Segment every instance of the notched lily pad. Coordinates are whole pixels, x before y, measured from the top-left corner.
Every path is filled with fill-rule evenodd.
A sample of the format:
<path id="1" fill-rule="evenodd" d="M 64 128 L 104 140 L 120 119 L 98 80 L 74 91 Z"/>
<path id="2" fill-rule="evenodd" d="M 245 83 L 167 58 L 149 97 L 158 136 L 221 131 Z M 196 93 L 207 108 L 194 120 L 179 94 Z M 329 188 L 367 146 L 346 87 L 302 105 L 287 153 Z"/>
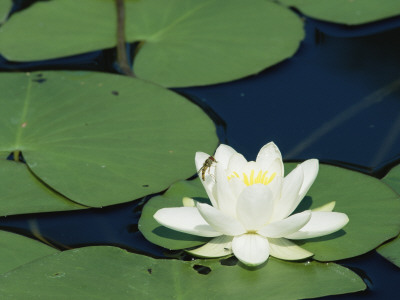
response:
<path id="1" fill-rule="evenodd" d="M 59 252 L 59 251 L 51 247 L 39 242 L 29 238 L 20 235 L 5 231 L 0 231 L 0 274 L 2 274 L 12 270 L 20 266 L 37 259 L 43 257 Z"/>
<path id="2" fill-rule="evenodd" d="M 218 261 L 206 260 L 198 260 L 191 262 L 172 260 L 156 259 L 128 252 L 114 247 L 102 246 L 98 247 L 88 247 L 66 251 L 40 259 L 0 276 L 0 293 L 5 297 L 24 299 L 59 299 L 61 294 L 70 299 L 198 299 L 200 294 L 203 299 L 222 299 L 228 296 L 233 299 L 242 299 L 247 296 L 256 299 L 265 298 L 298 299 L 353 292 L 365 289 L 365 285 L 361 279 L 351 271 L 334 263 L 324 264 L 315 262 L 302 264 L 290 263 L 271 259 L 266 266 L 255 270 L 249 270 L 239 266 L 223 266 Z M 208 268 L 208 272 L 200 273 L 202 269 Z M 291 284 L 281 284 L 289 281 Z"/>
<path id="3" fill-rule="evenodd" d="M 134 72 L 138 77 L 155 82 L 163 86 L 174 87 L 211 84 L 228 81 L 254 74 L 293 55 L 304 36 L 303 23 L 298 16 L 285 7 L 263 0 L 241 0 L 219 1 L 176 0 L 172 1 L 148 0 L 144 1 L 125 1 L 126 29 L 126 41 L 140 43 L 137 54 L 134 58 Z M 26 61 L 50 59 L 73 55 L 116 46 L 116 11 L 114 1 L 82 0 L 78 3 L 68 0 L 59 0 L 47 2 L 39 2 L 25 10 L 12 16 L 0 30 L 0 53 L 11 61 Z M 18 38 L 23 30 L 30 33 L 22 38 Z"/>
<path id="4" fill-rule="evenodd" d="M 286 5 L 295 7 L 306 15 L 316 19 L 332 22 L 350 25 L 358 25 L 375 21 L 395 16 L 400 15 L 400 2 L 397 0 L 280 0 L 278 1 Z"/>
<path id="5" fill-rule="evenodd" d="M 33 74 L 18 73 L 0 74 L 0 104 L 1 108 L 0 113 L 0 153 L 9 153 L 17 150 L 22 152 L 29 169 L 45 183 L 64 196 L 78 203 L 89 206 L 98 207 L 134 200 L 142 196 L 164 190 L 175 181 L 190 177 L 195 171 L 192 155 L 199 149 L 213 152 L 218 142 L 214 124 L 200 108 L 181 96 L 157 86 L 135 79 L 120 76 L 89 72 L 38 72 Z"/>
<path id="6" fill-rule="evenodd" d="M 181 87 L 195 85 L 205 85 L 234 80 L 246 76 L 258 73 L 266 68 L 292 56 L 295 52 L 304 36 L 303 23 L 298 16 L 284 7 L 264 0 L 256 0 L 244 1 L 240 0 L 220 1 L 216 0 L 206 1 L 189 0 L 165 1 L 165 5 L 160 5 L 160 1 L 152 0 L 128 4 L 128 17 L 127 33 L 128 39 L 142 42 L 140 50 L 134 60 L 134 73 L 142 78 L 156 82 L 169 87 Z"/>
<path id="7" fill-rule="evenodd" d="M 375 248 L 385 241 L 397 235 L 400 227 L 400 201 L 399 196 L 379 180 L 353 171 L 327 165 L 320 165 L 320 170 L 316 180 L 298 208 L 298 211 L 320 207 L 333 201 L 337 202 L 334 211 L 346 213 L 349 217 L 350 221 L 343 229 L 335 233 L 319 238 L 295 241 L 299 245 L 314 254 L 314 259 L 322 261 L 330 261 L 348 258 L 363 254 Z M 195 196 L 204 197 L 204 192 L 199 179 L 188 184 L 177 183 L 181 188 L 169 191 L 165 195 L 150 199 L 144 208 L 140 223 L 140 229 L 148 240 L 158 245 L 171 249 L 179 249 L 183 244 L 179 241 L 173 241 L 173 236 L 157 236 L 153 230 L 158 225 L 152 215 L 159 209 L 165 207 L 182 206 L 182 197 L 187 196 L 191 197 Z M 184 246 L 190 247 L 199 245 L 200 240 L 190 240 L 186 238 Z M 286 163 L 285 168 L 286 174 L 298 164 Z"/>
<path id="8" fill-rule="evenodd" d="M 75 203 L 51 190 L 41 182 L 30 172 L 28 167 L 23 163 L 0 159 L 0 216 L 30 213 L 34 213 L 54 211 L 61 211 L 88 208 L 86 207 Z"/>

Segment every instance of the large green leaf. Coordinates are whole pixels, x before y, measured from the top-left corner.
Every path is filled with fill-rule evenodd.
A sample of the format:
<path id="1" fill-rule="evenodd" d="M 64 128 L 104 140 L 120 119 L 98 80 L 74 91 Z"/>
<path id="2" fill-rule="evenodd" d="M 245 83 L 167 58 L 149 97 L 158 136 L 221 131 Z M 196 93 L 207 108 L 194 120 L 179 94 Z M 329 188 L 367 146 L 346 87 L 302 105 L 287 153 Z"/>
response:
<path id="1" fill-rule="evenodd" d="M 316 180 L 307 195 L 311 198 L 304 199 L 300 208 L 306 208 L 308 203 L 311 203 L 311 208 L 315 208 L 332 201 L 336 201 L 335 211 L 346 213 L 350 220 L 344 229 L 327 236 L 298 242 L 302 247 L 314 253 L 317 260 L 326 261 L 343 259 L 360 255 L 375 248 L 385 241 L 396 236 L 400 230 L 400 200 L 399 196 L 378 179 L 353 171 L 327 165 L 322 165 Z M 294 168 L 296 164 L 288 164 L 289 168 Z"/>
<path id="2" fill-rule="evenodd" d="M 400 1 L 396 0 L 280 0 L 278 1 L 286 5 L 295 7 L 307 16 L 326 21 L 351 25 L 358 25 L 400 15 Z"/>
<path id="3" fill-rule="evenodd" d="M 134 71 L 139 77 L 159 83 L 165 86 L 179 86 L 204 85 L 233 80 L 252 74 L 258 73 L 265 68 L 275 64 L 293 55 L 297 49 L 300 41 L 304 35 L 302 21 L 293 13 L 284 7 L 264 0 L 232 0 L 228 1 L 212 0 L 205 1 L 191 0 L 180 0 L 164 1 L 169 3 L 161 6 L 159 0 L 137 2 L 138 10 L 134 5 L 129 11 L 132 21 L 128 27 L 127 36 L 131 39 L 143 36 L 139 39 L 144 41 L 134 61 Z M 148 18 L 142 18 L 142 11 L 147 12 Z"/>
<path id="4" fill-rule="evenodd" d="M 359 277 L 351 271 L 336 264 L 306 263 L 288 263 L 272 259 L 262 268 L 255 270 L 249 270 L 239 266 L 224 266 L 216 261 L 195 261 L 189 262 L 173 260 L 159 260 L 127 252 L 118 248 L 102 246 L 103 247 L 89 247 L 66 251 L 27 264 L 0 277 L 0 294 L 7 299 L 146 299 L 224 299 L 228 296 L 232 299 L 242 299 L 247 296 L 256 299 L 290 299 L 309 298 L 357 291 L 365 289 L 365 285 Z M 212 271 L 206 275 L 199 274 L 194 270 L 193 265 L 203 265 Z"/>
<path id="5" fill-rule="evenodd" d="M 349 217 L 350 221 L 346 227 L 338 232 L 324 237 L 299 241 L 295 241 L 306 249 L 314 253 L 314 258 L 323 261 L 337 260 L 356 256 L 372 250 L 385 241 L 397 235 L 400 228 L 400 203 L 398 195 L 380 181 L 372 177 L 344 169 L 327 165 L 320 165 L 320 170 L 317 178 L 307 195 L 298 208 L 300 210 L 319 207 L 332 201 L 336 201 L 335 211 L 346 213 Z M 182 246 L 189 247 L 200 245 L 202 239 L 190 235 L 176 234 L 172 235 L 172 230 L 164 229 L 154 221 L 153 215 L 159 209 L 165 207 L 182 206 L 182 197 L 189 196 L 205 197 L 199 178 L 197 180 L 189 183 L 177 183 L 164 195 L 150 199 L 144 208 L 139 224 L 141 231 L 148 240 L 161 246 L 171 249 L 178 249 Z M 297 164 L 287 163 L 285 172 L 288 173 Z M 177 236 L 179 240 L 174 241 Z"/>
<path id="6" fill-rule="evenodd" d="M 1 1 L 0 2 L 0 24 L 2 24 L 6 19 L 11 9 L 12 5 L 13 5 L 12 0 L 3 0 Z"/>
<path id="7" fill-rule="evenodd" d="M 1 108 L 0 113 L 0 153 L 5 154 L 17 150 L 21 151 L 31 171 L 52 188 L 73 201 L 89 206 L 103 206 L 132 200 L 145 195 L 163 190 L 175 181 L 189 177 L 195 173 L 194 160 L 194 153 L 199 150 L 212 152 L 216 148 L 217 140 L 214 124 L 200 108 L 181 96 L 152 84 L 122 76 L 87 72 L 44 72 L 28 74 L 18 73 L 0 74 L 0 104 Z"/>
<path id="8" fill-rule="evenodd" d="M 126 39 L 130 42 L 141 42 L 134 60 L 134 72 L 138 77 L 159 83 L 164 86 L 176 86 L 203 85 L 233 80 L 256 73 L 293 55 L 304 35 L 302 21 L 293 13 L 285 7 L 263 0 L 234 0 L 226 1 L 210 0 L 206 1 L 188 0 L 157 0 L 133 1 L 127 0 L 125 4 L 126 18 Z M 7 59 L 15 61 L 26 61 L 56 58 L 116 46 L 116 8 L 113 0 L 82 0 L 78 2 L 67 0 L 54 0 L 50 2 L 38 2 L 31 7 L 12 16 L 0 30 L 0 51 Z"/>
<path id="9" fill-rule="evenodd" d="M 53 254 L 59 251 L 44 244 L 29 238 L 9 232 L 4 231 L 0 231 L 0 274 L 7 272 L 29 262 L 45 256 Z"/>
<path id="10" fill-rule="evenodd" d="M 54 211 L 60 211 L 87 208 L 77 204 L 56 193 L 47 187 L 33 175 L 25 164 L 8 160 L 0 159 L 0 216 L 4 216 L 16 214 L 32 213 Z"/>

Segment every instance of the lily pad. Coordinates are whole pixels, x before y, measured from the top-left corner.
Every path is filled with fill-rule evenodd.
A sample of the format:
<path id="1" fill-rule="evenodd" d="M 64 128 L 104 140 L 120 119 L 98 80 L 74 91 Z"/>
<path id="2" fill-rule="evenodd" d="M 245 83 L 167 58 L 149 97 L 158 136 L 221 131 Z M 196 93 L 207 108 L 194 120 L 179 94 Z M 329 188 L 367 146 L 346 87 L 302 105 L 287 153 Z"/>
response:
<path id="1" fill-rule="evenodd" d="M 30 74 L 18 73 L 0 74 L 0 104 L 2 108 L 0 112 L 0 153 L 4 154 L 17 151 L 21 151 L 30 170 L 45 183 L 64 196 L 83 205 L 98 207 L 129 201 L 165 189 L 173 182 L 192 176 L 195 171 L 193 160 L 194 153 L 200 149 L 212 152 L 218 143 L 214 124 L 200 108 L 181 96 L 152 84 L 122 76 L 88 72 L 38 72 Z"/>
<path id="2" fill-rule="evenodd" d="M 174 184 L 163 195 L 154 197 L 149 200 L 144 207 L 138 225 L 139 229 L 147 240 L 155 244 L 171 250 L 182 249 L 201 245 L 207 242 L 210 238 L 201 237 L 175 231 L 160 225 L 154 218 L 153 215 L 160 209 L 166 207 L 178 207 L 183 206 L 182 201 L 182 197 L 194 197 L 198 200 L 202 200 L 208 202 L 208 197 L 199 179 L 195 180 L 189 181 L 181 181 Z"/>
<path id="3" fill-rule="evenodd" d="M 285 7 L 263 0 L 198 1 L 194 0 L 180 0 L 168 1 L 149 0 L 145 1 L 125 1 L 126 27 L 126 41 L 140 43 L 134 59 L 134 72 L 138 77 L 155 82 L 163 86 L 174 87 L 211 84 L 228 81 L 254 74 L 293 55 L 304 37 L 303 24 L 299 17 Z M 38 2 L 27 9 L 13 15 L 0 30 L 0 53 L 11 61 L 27 61 L 57 58 L 116 46 L 116 11 L 114 1 L 82 0 L 77 3 L 67 0 L 58 0 L 49 2 Z M 22 39 L 20 32 L 29 32 Z"/>
<path id="4" fill-rule="evenodd" d="M 28 167 L 23 163 L 0 159 L 0 188 L 1 192 L 0 197 L 0 216 L 15 215 L 15 214 L 34 213 L 54 211 L 61 211 L 79 209 L 83 209 L 87 207 L 75 203 L 51 190 L 41 182 L 30 172 Z"/>
<path id="5" fill-rule="evenodd" d="M 399 267 L 400 267 L 400 238 L 399 236 L 392 241 L 391 241 L 383 245 L 377 249 L 377 252 L 384 257 Z M 390 171 L 382 180 L 399 194 L 400 194 L 400 165 L 398 165 L 390 170 Z"/>
<path id="6" fill-rule="evenodd" d="M 400 249 L 400 237 L 398 237 L 388 243 L 384 244 L 377 249 L 376 250 L 377 252 L 388 260 L 390 261 L 400 268 L 400 253 L 399 255 Z"/>
<path id="7" fill-rule="evenodd" d="M 328 261 L 344 259 L 363 254 L 375 248 L 385 241 L 398 235 L 400 226 L 400 201 L 399 196 L 378 179 L 341 168 L 325 165 L 320 165 L 320 170 L 316 180 L 305 198 L 299 206 L 298 211 L 308 209 L 317 208 L 336 200 L 335 211 L 346 213 L 351 221 L 341 230 L 325 237 L 295 241 L 302 247 L 315 254 L 314 258 L 321 261 Z M 187 196 L 204 197 L 204 191 L 200 190 L 202 185 L 198 179 L 187 184 L 177 183 L 181 188 L 172 189 L 163 195 L 149 200 L 144 209 L 139 223 L 141 231 L 148 240 L 158 245 L 171 249 L 177 249 L 183 244 L 187 247 L 200 245 L 201 238 L 190 235 L 180 235 L 178 240 L 174 242 L 174 236 L 169 235 L 172 230 L 158 230 L 158 224 L 154 221 L 153 214 L 159 209 L 165 207 L 182 206 L 182 197 Z M 293 163 L 286 163 L 285 168 L 286 174 L 297 165 Z"/>
<path id="8" fill-rule="evenodd" d="M 127 36 L 143 42 L 139 51 L 134 60 L 134 71 L 139 77 L 159 83 L 165 86 L 181 87 L 195 85 L 205 85 L 234 80 L 253 74 L 257 74 L 264 69 L 294 55 L 304 35 L 303 28 L 303 23 L 298 16 L 284 7 L 264 0 L 256 0 L 204 1 L 190 0 L 166 1 L 166 5 L 160 5 L 160 1 L 140 1 L 140 5 L 149 17 L 142 18 L 142 9 L 137 9 L 133 4 L 127 15 L 131 18 L 127 30 Z"/>
<path id="9" fill-rule="evenodd" d="M 399 233 L 400 225 L 400 200 L 399 196 L 378 179 L 356 172 L 337 167 L 326 165 L 322 165 L 316 180 L 307 194 L 309 198 L 302 201 L 300 208 L 305 208 L 309 203 L 314 208 L 336 200 L 335 211 L 346 213 L 350 221 L 342 230 L 327 236 L 306 240 L 298 241 L 299 245 L 315 254 L 314 258 L 321 261 L 328 261 L 344 259 L 360 255 L 370 251 L 389 239 L 393 238 Z M 289 168 L 294 168 L 297 164 L 286 164 Z"/>
<path id="10" fill-rule="evenodd" d="M 5 231 L 0 231 L 0 274 L 10 271 L 22 265 L 45 256 L 53 254 L 58 252 L 58 250 L 39 242 L 29 238 L 20 235 Z"/>
<path id="11" fill-rule="evenodd" d="M 198 299 L 200 294 L 203 299 L 222 299 L 228 295 L 233 299 L 243 299 L 243 297 L 285 299 L 311 298 L 334 294 L 348 293 L 365 289 L 365 285 L 361 279 L 350 270 L 335 264 L 307 263 L 289 263 L 271 259 L 265 267 L 255 270 L 248 270 L 240 266 L 223 266 L 217 261 L 203 261 L 199 260 L 190 262 L 156 259 L 128 252 L 114 247 L 101 246 L 83 248 L 61 252 L 27 264 L 0 277 L 0 292 L 5 298 L 32 299 L 184 299 Z M 211 271 L 206 275 L 197 273 L 195 265 L 199 267 L 203 266 Z"/>
<path id="12" fill-rule="evenodd" d="M 12 0 L 3 0 L 1 1 L 0 2 L 0 25 L 5 21 L 11 9 L 13 4 Z"/>
<path id="13" fill-rule="evenodd" d="M 377 248 L 377 252 L 391 262 L 400 268 L 400 238 L 399 236 L 392 241 L 391 241 Z"/>
<path id="14" fill-rule="evenodd" d="M 332 22 L 350 25 L 358 25 L 375 21 L 395 16 L 400 15 L 400 2 L 397 0 L 280 0 L 278 1 L 286 5 L 295 7 L 306 15 L 316 19 Z"/>
<path id="15" fill-rule="evenodd" d="M 400 194 L 400 165 L 397 165 L 390 170 L 382 180 L 384 182 L 388 185 L 395 191 L 399 194 Z"/>

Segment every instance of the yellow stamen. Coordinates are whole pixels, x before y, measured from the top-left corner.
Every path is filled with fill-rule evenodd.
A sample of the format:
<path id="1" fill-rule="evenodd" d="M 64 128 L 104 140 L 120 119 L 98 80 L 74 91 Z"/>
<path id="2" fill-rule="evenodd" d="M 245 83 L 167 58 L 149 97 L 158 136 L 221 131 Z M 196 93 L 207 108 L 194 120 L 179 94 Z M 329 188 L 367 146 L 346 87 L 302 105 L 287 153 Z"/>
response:
<path id="1" fill-rule="evenodd" d="M 243 179 L 244 183 L 248 186 L 250 185 L 247 175 L 244 173 L 243 174 Z"/>
<path id="2" fill-rule="evenodd" d="M 260 170 L 255 180 L 255 184 L 261 183 L 261 179 L 262 171 Z"/>
<path id="3" fill-rule="evenodd" d="M 273 180 L 276 175 L 276 172 L 274 172 L 270 177 L 267 182 L 266 184 L 268 184 Z"/>
<path id="4" fill-rule="evenodd" d="M 254 170 L 251 170 L 250 179 L 250 185 L 253 185 L 254 183 Z"/>
<path id="5" fill-rule="evenodd" d="M 233 178 L 237 178 L 241 179 L 246 186 L 249 186 L 255 184 L 260 184 L 268 185 L 275 178 L 276 174 L 276 172 L 274 172 L 271 176 L 267 176 L 268 171 L 263 172 L 261 171 L 258 172 L 257 176 L 255 176 L 255 170 L 251 170 L 250 174 L 243 173 L 242 172 L 243 176 L 242 178 L 236 171 L 232 172 L 232 174 L 227 177 L 229 181 Z"/>

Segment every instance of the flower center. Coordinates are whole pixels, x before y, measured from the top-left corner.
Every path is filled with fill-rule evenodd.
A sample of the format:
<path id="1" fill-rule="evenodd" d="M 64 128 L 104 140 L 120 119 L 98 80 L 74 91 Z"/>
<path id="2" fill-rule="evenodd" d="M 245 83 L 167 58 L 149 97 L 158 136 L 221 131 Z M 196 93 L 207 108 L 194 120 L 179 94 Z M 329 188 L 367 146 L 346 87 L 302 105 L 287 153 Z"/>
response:
<path id="1" fill-rule="evenodd" d="M 273 180 L 276 175 L 276 172 L 272 173 L 269 177 L 268 175 L 268 171 L 264 172 L 260 170 L 255 176 L 255 170 L 251 170 L 250 174 L 247 174 L 243 172 L 242 175 L 241 175 L 234 171 L 229 177 L 228 175 L 228 180 L 230 180 L 233 178 L 238 178 L 241 180 L 248 186 L 255 184 L 262 184 L 267 185 Z"/>

